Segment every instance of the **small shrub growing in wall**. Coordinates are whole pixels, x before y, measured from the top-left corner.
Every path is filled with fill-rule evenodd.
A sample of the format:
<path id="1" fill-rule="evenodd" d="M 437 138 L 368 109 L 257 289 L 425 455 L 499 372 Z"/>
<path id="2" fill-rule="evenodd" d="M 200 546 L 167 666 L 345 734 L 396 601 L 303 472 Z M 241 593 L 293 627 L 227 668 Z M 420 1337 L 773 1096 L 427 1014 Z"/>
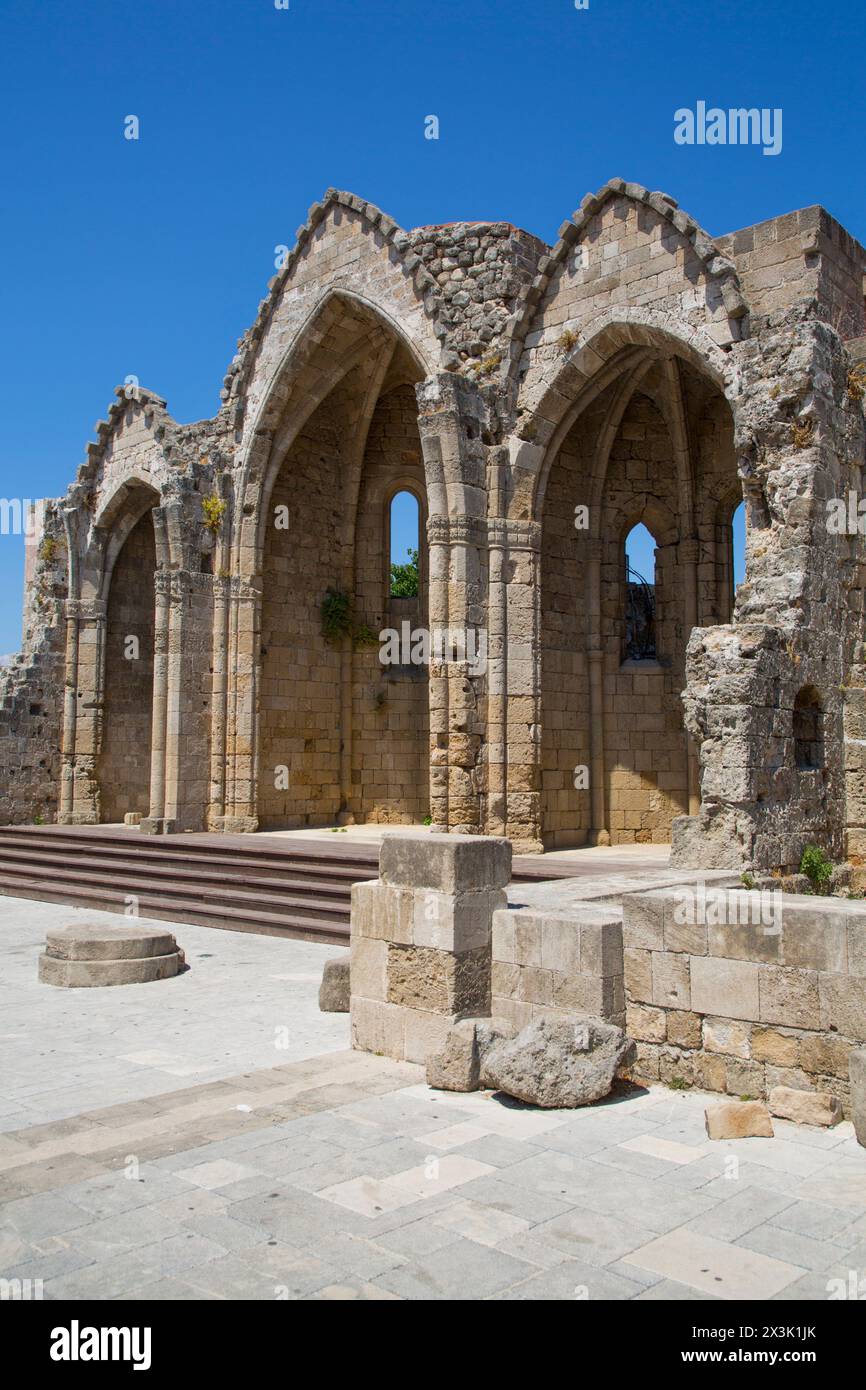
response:
<path id="1" fill-rule="evenodd" d="M 38 553 L 40 559 L 47 565 L 52 564 L 56 557 L 57 551 L 57 543 L 55 539 L 51 537 L 45 537 L 41 542 Z"/>
<path id="2" fill-rule="evenodd" d="M 812 894 L 825 895 L 829 887 L 833 871 L 832 863 L 817 846 L 807 846 L 803 852 L 800 864 L 800 872 L 810 880 Z"/>
<path id="3" fill-rule="evenodd" d="M 202 498 L 202 509 L 204 524 L 208 530 L 215 534 L 220 531 L 227 508 L 227 501 L 214 494 Z"/>
<path id="4" fill-rule="evenodd" d="M 577 334 L 570 329 L 566 329 L 559 338 L 557 344 L 563 354 L 567 354 L 573 350 L 577 343 L 578 339 Z"/>
<path id="5" fill-rule="evenodd" d="M 812 439 L 814 431 L 814 421 L 808 418 L 801 421 L 793 421 L 791 425 L 791 431 L 792 441 L 795 447 L 800 449 L 808 447 Z"/>

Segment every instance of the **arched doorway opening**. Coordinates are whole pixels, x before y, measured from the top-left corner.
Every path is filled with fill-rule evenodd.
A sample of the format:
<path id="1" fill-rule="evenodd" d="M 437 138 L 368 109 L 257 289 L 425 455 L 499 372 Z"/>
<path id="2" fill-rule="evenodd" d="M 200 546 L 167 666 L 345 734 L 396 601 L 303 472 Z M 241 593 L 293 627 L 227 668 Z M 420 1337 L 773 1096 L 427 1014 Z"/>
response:
<path id="1" fill-rule="evenodd" d="M 692 628 L 729 620 L 728 575 L 733 598 L 732 494 L 739 492 L 731 412 L 718 385 L 667 343 L 627 349 L 619 373 L 606 363 L 604 383 L 561 432 L 542 484 L 541 598 L 542 838 L 547 850 L 591 843 L 668 844 L 673 819 L 692 810 L 697 794 L 697 758 L 684 730 L 681 694 L 685 684 L 685 650 Z"/>
<path id="2" fill-rule="evenodd" d="M 380 634 L 396 623 L 426 621 L 426 494 L 414 386 L 424 376 L 412 353 L 369 307 L 330 301 L 330 330 L 304 360 L 304 368 L 332 386 L 297 429 L 277 426 L 278 463 L 262 517 L 262 589 L 257 746 L 257 811 L 261 829 L 294 828 L 360 821 L 409 822 L 424 818 L 429 798 L 429 722 L 426 671 L 382 665 Z M 411 532 L 404 502 L 393 515 L 397 533 L 392 539 L 392 499 L 409 492 L 417 511 L 412 549 L 417 553 L 418 593 L 392 593 L 392 544 Z M 289 387 L 287 413 L 293 409 L 297 389 Z M 407 554 L 398 564 L 412 566 Z"/>
<path id="3" fill-rule="evenodd" d="M 154 578 L 156 567 L 156 547 L 152 514 L 153 497 L 144 512 L 130 530 L 107 576 L 108 596 L 104 652 L 104 688 L 101 744 L 96 773 L 100 792 L 100 819 L 102 823 L 120 823 L 128 812 L 137 812 L 146 817 L 150 808 L 150 791 L 155 618 Z"/>

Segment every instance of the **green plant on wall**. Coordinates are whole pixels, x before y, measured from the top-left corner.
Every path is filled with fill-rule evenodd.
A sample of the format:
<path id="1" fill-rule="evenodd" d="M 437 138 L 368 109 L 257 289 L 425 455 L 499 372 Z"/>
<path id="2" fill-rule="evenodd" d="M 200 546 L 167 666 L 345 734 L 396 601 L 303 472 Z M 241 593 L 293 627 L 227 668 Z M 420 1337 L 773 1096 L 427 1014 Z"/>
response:
<path id="1" fill-rule="evenodd" d="M 355 623 L 350 596 L 339 589 L 328 587 L 320 608 L 323 635 L 330 645 L 338 645 L 344 638 L 349 637 L 356 648 L 378 644 L 377 635 L 364 623 Z"/>
<path id="2" fill-rule="evenodd" d="M 227 508 L 227 502 L 215 494 L 202 498 L 202 509 L 204 524 L 214 535 L 220 530 Z"/>
<path id="3" fill-rule="evenodd" d="M 833 870 L 832 863 L 817 846 L 809 846 L 804 849 L 800 864 L 800 872 L 806 876 L 810 881 L 812 893 L 818 895 L 825 894 L 829 887 Z"/>

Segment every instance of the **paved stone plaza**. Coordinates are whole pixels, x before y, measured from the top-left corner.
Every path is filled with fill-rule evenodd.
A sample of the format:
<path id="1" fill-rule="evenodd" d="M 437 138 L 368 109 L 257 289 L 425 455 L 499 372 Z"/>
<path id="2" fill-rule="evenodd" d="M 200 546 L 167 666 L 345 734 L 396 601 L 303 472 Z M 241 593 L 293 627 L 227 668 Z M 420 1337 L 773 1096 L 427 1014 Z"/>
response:
<path id="1" fill-rule="evenodd" d="M 114 989 L 56 990 L 36 982 L 36 965 L 46 930 L 76 917 L 72 910 L 6 898 L 0 904 L 4 1069 L 0 1145 L 0 1277 L 42 1279 L 44 1298 L 157 1299 L 824 1299 L 866 1283 L 866 1156 L 846 1122 L 829 1132 L 775 1121 L 776 1138 L 710 1143 L 702 1114 L 712 1097 L 694 1091 L 621 1089 L 608 1102 L 580 1111 L 542 1112 L 486 1094 L 433 1093 L 418 1067 L 348 1050 L 348 1018 L 317 1013 L 316 987 L 329 947 L 177 925 L 176 934 L 192 968 L 172 981 Z"/>

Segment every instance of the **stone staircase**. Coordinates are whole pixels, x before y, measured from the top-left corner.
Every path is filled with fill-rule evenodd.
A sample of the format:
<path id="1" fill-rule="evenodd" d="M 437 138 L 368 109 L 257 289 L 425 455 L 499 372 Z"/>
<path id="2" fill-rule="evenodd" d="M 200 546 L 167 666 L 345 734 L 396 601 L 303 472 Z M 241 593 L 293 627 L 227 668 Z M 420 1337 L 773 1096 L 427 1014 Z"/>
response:
<path id="1" fill-rule="evenodd" d="M 347 842 L 323 829 L 320 839 L 291 840 L 263 835 L 227 835 L 203 832 L 149 837 L 138 830 L 112 826 L 0 826 L 0 894 L 150 918 L 336 944 L 349 944 L 352 883 L 378 877 L 379 846 Z M 514 859 L 512 882 L 526 884 L 575 875 L 580 870 L 553 857 L 525 856 Z"/>
<path id="2" fill-rule="evenodd" d="M 0 893 L 145 917 L 337 944 L 348 944 L 351 883 L 378 876 L 378 850 L 374 847 L 331 846 L 317 841 L 291 844 L 246 836 L 195 834 L 154 837 L 110 827 L 0 827 Z"/>

